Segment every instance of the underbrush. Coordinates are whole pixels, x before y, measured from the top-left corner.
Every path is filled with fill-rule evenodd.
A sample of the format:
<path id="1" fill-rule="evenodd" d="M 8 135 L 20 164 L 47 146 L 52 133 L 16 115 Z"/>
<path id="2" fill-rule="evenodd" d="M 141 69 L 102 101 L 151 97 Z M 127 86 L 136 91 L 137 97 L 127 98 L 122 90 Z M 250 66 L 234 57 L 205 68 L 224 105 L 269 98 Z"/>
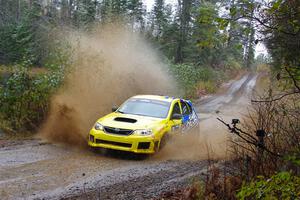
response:
<path id="1" fill-rule="evenodd" d="M 265 199 L 300 199 L 300 176 L 292 171 L 286 171 L 274 172 L 274 174 L 269 176 L 262 176 L 262 175 L 250 177 L 246 177 L 245 165 L 240 166 L 236 165 L 235 160 L 229 164 L 222 164 L 222 166 L 218 166 L 212 165 L 208 167 L 208 170 L 204 181 L 196 181 L 190 186 L 184 189 L 179 190 L 169 194 L 167 199 L 179 199 L 212 200 L 218 200 L 222 199 L 231 200 L 242 199 L 240 200 Z"/>
<path id="2" fill-rule="evenodd" d="M 200 96 L 216 92 L 219 86 L 226 81 L 231 79 L 235 77 L 242 69 L 238 63 L 234 62 L 231 67 L 220 69 L 216 70 L 211 67 L 191 65 L 192 64 L 170 64 L 170 72 L 174 77 L 180 88 L 183 92 L 184 96 L 191 99 L 196 98 Z"/>
<path id="3" fill-rule="evenodd" d="M 31 56 L 22 55 L 22 60 L 17 63 L 12 63 L 8 65 L 0 65 L 0 129 L 7 133 L 31 133 L 36 131 L 40 125 L 45 119 L 49 110 L 50 98 L 61 85 L 64 78 L 65 71 L 70 65 L 72 49 L 66 40 L 59 39 L 56 35 L 45 49 L 50 50 L 45 58 L 43 67 L 37 67 L 34 63 L 34 58 Z"/>
<path id="4" fill-rule="evenodd" d="M 283 171 L 276 174 L 268 178 L 266 177 L 260 176 L 253 180 L 249 183 L 244 184 L 240 190 L 237 195 L 238 198 L 243 200 L 246 199 L 300 199 L 300 177 L 292 174 L 291 172 Z"/>
<path id="5" fill-rule="evenodd" d="M 36 131 L 47 115 L 48 114 L 50 98 L 59 87 L 63 81 L 65 66 L 69 66 L 66 61 L 69 58 L 63 54 L 50 59 L 56 64 L 50 63 L 47 68 L 32 68 L 31 65 L 30 60 L 19 64 L 8 67 L 1 67 L 2 71 L 1 72 L 0 99 L 0 129 L 6 132 L 15 132 Z M 209 67 L 197 67 L 192 65 L 182 64 L 177 65 L 170 65 L 170 71 L 174 76 L 180 88 L 184 91 L 184 95 L 188 98 L 196 98 L 202 95 L 215 92 L 216 90 L 222 82 L 232 77 L 225 71 L 215 71 Z"/>
<path id="6" fill-rule="evenodd" d="M 294 88 L 290 88 L 286 90 L 280 90 L 281 84 L 280 87 L 276 87 L 277 84 L 273 82 L 272 87 L 270 87 L 264 95 L 252 97 L 252 106 L 248 114 L 243 120 L 241 126 L 232 122 L 232 124 L 225 124 L 230 130 L 232 134 L 231 149 L 232 155 L 231 157 L 232 163 L 226 168 L 222 166 L 214 171 L 208 173 L 208 177 L 204 184 L 207 195 L 203 199 L 300 199 L 300 109 L 299 92 Z M 236 186 L 233 191 L 228 192 L 228 188 L 232 188 L 232 186 Z M 224 171 L 221 175 L 217 171 Z M 292 93 L 287 91 L 291 89 Z M 267 78 L 263 76 L 260 78 Z"/>
<path id="7" fill-rule="evenodd" d="M 6 132 L 32 131 L 37 129 L 39 125 L 45 118 L 48 111 L 50 98 L 54 91 L 60 86 L 63 76 L 62 69 L 43 71 L 43 73 L 32 73 L 28 63 L 25 63 L 11 67 L 4 83 L 0 87 L 0 120 L 1 118 L 0 128 Z"/>
<path id="8" fill-rule="evenodd" d="M 211 200 L 228 199 L 232 200 L 239 199 L 245 200 L 260 199 L 300 199 L 300 98 L 300 92 L 296 87 L 291 87 L 290 82 L 285 88 L 285 90 L 280 90 L 283 86 L 282 81 L 276 82 L 265 74 L 258 79 L 258 83 L 263 85 L 268 84 L 268 88 L 264 94 L 260 96 L 257 95 L 252 97 L 252 106 L 249 110 L 249 112 L 241 121 L 241 125 L 236 119 L 230 123 L 224 122 L 229 131 L 232 136 L 230 145 L 231 153 L 230 160 L 217 165 L 213 164 L 209 166 L 206 174 L 206 178 L 196 182 L 190 186 L 188 191 L 194 191 L 190 196 L 176 191 L 168 199 L 202 199 Z M 267 82 L 259 79 L 267 79 Z"/>

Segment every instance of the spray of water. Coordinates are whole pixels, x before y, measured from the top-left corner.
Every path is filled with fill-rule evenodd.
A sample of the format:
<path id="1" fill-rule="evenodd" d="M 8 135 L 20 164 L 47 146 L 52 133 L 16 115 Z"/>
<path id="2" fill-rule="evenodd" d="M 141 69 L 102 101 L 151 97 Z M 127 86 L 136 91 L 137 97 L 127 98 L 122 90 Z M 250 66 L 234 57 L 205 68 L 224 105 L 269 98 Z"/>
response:
<path id="1" fill-rule="evenodd" d="M 183 134 L 177 135 L 173 135 L 170 140 L 162 150 L 158 154 L 154 156 L 154 159 L 162 160 L 169 159 L 181 160 L 182 159 L 186 160 L 213 159 L 225 159 L 230 155 L 228 147 L 229 136 L 224 129 L 221 124 L 217 124 L 214 117 L 200 122 L 200 129 L 195 129 L 189 132 Z"/>
<path id="2" fill-rule="evenodd" d="M 162 63 L 159 57 L 145 41 L 138 35 L 118 25 L 107 25 L 107 26 L 95 29 L 93 33 L 86 34 L 71 31 L 67 34 L 74 51 L 71 69 L 64 81 L 64 85 L 52 99 L 51 104 L 51 109 L 48 117 L 41 129 L 39 135 L 43 138 L 53 142 L 59 142 L 78 145 L 86 144 L 86 137 L 94 122 L 100 117 L 110 112 L 113 105 L 118 105 L 133 95 L 142 94 L 160 94 L 171 95 L 175 90 L 173 80 L 166 71 L 167 67 Z"/>
<path id="3" fill-rule="evenodd" d="M 167 67 L 160 59 L 156 52 L 138 34 L 134 33 L 119 25 L 107 25 L 100 28 L 95 28 L 94 32 L 89 34 L 72 31 L 63 34 L 71 41 L 69 41 L 74 50 L 72 58 L 72 65 L 65 78 L 63 86 L 51 100 L 51 107 L 49 115 L 47 119 L 40 129 L 39 136 L 51 142 L 69 144 L 82 147 L 86 145 L 86 141 L 89 130 L 97 119 L 111 112 L 111 107 L 120 104 L 128 98 L 134 95 L 141 94 L 153 94 L 176 95 L 176 91 L 175 82 L 170 75 L 166 72 Z M 174 136 L 161 151 L 152 158 L 160 160 L 169 159 L 207 159 L 207 157 L 219 158 L 224 156 L 226 140 L 222 130 L 216 129 L 215 122 L 207 121 L 200 124 L 201 129 L 195 130 L 189 134 Z"/>

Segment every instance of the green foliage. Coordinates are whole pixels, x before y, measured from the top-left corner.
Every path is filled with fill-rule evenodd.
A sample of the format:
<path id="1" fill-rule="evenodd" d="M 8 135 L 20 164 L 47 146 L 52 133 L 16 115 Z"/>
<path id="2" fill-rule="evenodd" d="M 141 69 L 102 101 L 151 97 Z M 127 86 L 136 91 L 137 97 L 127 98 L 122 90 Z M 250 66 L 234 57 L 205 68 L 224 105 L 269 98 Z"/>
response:
<path id="1" fill-rule="evenodd" d="M 242 38 L 237 38 L 244 34 L 240 32 L 244 31 L 243 30 L 238 22 L 233 23 L 230 20 L 219 17 L 218 12 L 219 7 L 215 4 L 208 2 L 203 2 L 199 8 L 197 8 L 196 21 L 194 30 L 193 37 L 196 41 L 195 47 L 190 55 L 194 55 L 192 62 L 195 62 L 200 65 L 211 66 L 216 69 L 223 69 L 223 70 L 232 64 L 227 65 L 227 63 L 234 63 L 234 67 L 235 66 L 241 65 L 242 61 L 243 53 L 243 47 Z"/>
<path id="2" fill-rule="evenodd" d="M 6 121 L 2 121 L 1 125 L 5 124 L 5 127 L 0 127 L 4 130 L 6 129 L 13 130 L 33 130 L 37 128 L 37 127 L 45 117 L 48 111 L 49 103 L 49 99 L 51 95 L 55 90 L 61 84 L 62 78 L 62 71 L 52 71 L 45 73 L 35 75 L 31 75 L 26 62 L 21 65 L 16 65 L 13 72 L 4 85 L 0 89 L 0 110 L 2 119 Z"/>
<path id="3" fill-rule="evenodd" d="M 291 75 L 294 76 L 295 86 L 300 84 L 300 19 L 300 12 L 299 14 L 300 1 L 273 0 L 271 6 L 268 10 L 267 14 L 265 15 L 265 19 L 273 19 L 267 24 L 269 28 L 264 31 L 266 33 L 270 35 L 270 36 L 266 38 L 265 42 L 273 61 L 272 65 L 274 70 L 278 73 L 281 69 L 284 74 L 287 68 L 291 74 L 286 77 L 292 78 Z"/>
<path id="4" fill-rule="evenodd" d="M 213 83 L 216 79 L 216 75 L 211 68 L 206 67 L 202 67 L 185 64 L 172 64 L 170 67 L 170 71 L 173 75 L 178 83 L 180 88 L 181 88 L 185 91 L 185 95 L 189 97 L 194 97 L 195 95 L 195 90 L 200 89 L 204 89 L 208 92 L 213 92 L 215 89 L 215 84 Z"/>
<path id="5" fill-rule="evenodd" d="M 74 2 L 77 8 L 74 12 L 73 16 L 74 18 L 74 22 L 75 26 L 80 27 L 85 27 L 91 23 L 93 23 L 95 19 L 96 15 L 96 9 L 98 2 L 94 0 L 78 0 Z"/>
<path id="6" fill-rule="evenodd" d="M 23 56 L 23 61 L 19 64 L 15 64 L 11 70 L 8 70 L 9 77 L 2 81 L 3 83 L 0 87 L 0 120 L 1 118 L 0 128 L 8 132 L 23 131 L 31 131 L 36 129 L 45 118 L 48 112 L 51 95 L 54 93 L 61 84 L 66 70 L 70 64 L 72 49 L 69 43 L 61 36 L 53 39 L 50 45 L 47 45 L 47 56 L 42 60 L 38 59 L 44 63 L 44 68 L 41 68 L 40 72 L 32 72 L 36 67 L 32 70 L 32 66 L 34 66 L 34 58 L 26 59 Z M 36 55 L 31 53 L 28 55 Z"/>
<path id="7" fill-rule="evenodd" d="M 60 35 L 62 25 L 70 26 L 81 31 L 93 31 L 93 25 L 114 22 L 115 19 L 120 20 L 135 32 L 139 31 L 149 39 L 162 53 L 166 59 L 179 65 L 171 64 L 170 70 L 180 86 L 184 90 L 186 95 L 195 96 L 197 90 L 208 92 L 214 92 L 221 79 L 225 81 L 224 76 L 226 70 L 240 70 L 243 51 L 242 39 L 230 38 L 228 33 L 229 21 L 223 20 L 219 17 L 219 6 L 218 1 L 179 0 L 176 9 L 174 4 L 166 4 L 166 0 L 155 0 L 152 11 L 148 14 L 142 0 L 105 0 L 101 1 L 95 0 L 75 0 L 47 1 L 42 3 L 38 0 L 27 1 L 23 0 L 17 1 L 0 1 L 0 62 L 9 65 L 16 65 L 13 73 L 6 82 L 2 85 L 0 93 L 0 112 L 6 124 L 15 130 L 26 129 L 32 129 L 42 121 L 48 110 L 48 101 L 51 95 L 59 85 L 69 63 L 72 52 L 69 43 L 60 39 L 64 37 Z M 30 66 L 43 66 L 47 72 L 43 74 L 31 75 Z M 229 24 L 235 30 L 241 30 L 242 23 Z M 231 8 L 230 13 L 237 16 L 238 9 Z"/>
<path id="8" fill-rule="evenodd" d="M 22 4 L 18 6 L 24 5 L 22 8 L 24 13 L 22 18 L 20 19 L 8 21 L 4 24 L 0 24 L 0 41 L 1 39 L 0 48 L 0 62 L 5 63 L 9 63 L 13 62 L 17 63 L 26 60 L 30 59 L 34 63 L 38 64 L 42 54 L 39 38 L 37 25 L 39 21 L 41 14 L 41 8 L 37 2 L 33 0 L 31 8 Z"/>
<path id="9" fill-rule="evenodd" d="M 293 175 L 289 172 L 280 172 L 267 179 L 263 177 L 258 177 L 258 180 L 252 181 L 250 183 L 243 185 L 243 186 L 239 192 L 238 191 L 237 197 L 242 200 L 247 199 L 288 199 L 300 199 L 300 177 L 298 176 Z"/>
<path id="10" fill-rule="evenodd" d="M 209 80 L 207 81 L 199 81 L 196 86 L 198 88 L 196 88 L 198 92 L 212 93 L 216 92 L 217 86 L 217 82 L 213 80 Z M 196 98 L 198 98 L 198 96 L 196 93 Z"/>
<path id="11" fill-rule="evenodd" d="M 242 69 L 242 68 L 241 64 L 234 59 L 235 58 L 229 57 L 228 57 L 225 63 L 225 69 L 229 70 L 233 70 L 231 71 L 235 72 Z"/>
<path id="12" fill-rule="evenodd" d="M 115 22 L 115 20 L 118 20 L 129 24 L 132 28 L 135 26 L 139 26 L 139 28 L 143 29 L 144 27 L 144 17 L 146 13 L 143 2 L 140 0 L 108 0 L 98 1 L 92 0 L 98 5 L 94 8 L 99 12 L 100 16 L 94 15 L 97 18 L 101 17 L 100 18 L 99 22 L 106 23 Z M 90 5 L 91 3 L 85 1 L 86 5 Z M 90 20 L 86 22 L 90 23 Z"/>
<path id="13" fill-rule="evenodd" d="M 289 161 L 294 165 L 299 167 L 300 165 L 300 156 L 299 158 L 300 153 L 300 149 L 296 150 L 292 153 L 291 153 L 285 157 L 285 160 Z"/>
<path id="14" fill-rule="evenodd" d="M 213 48 L 218 46 L 219 45 L 220 33 L 218 33 L 218 28 L 216 25 L 217 12 L 215 6 L 207 3 L 206 5 L 199 8 L 199 14 L 197 20 L 199 24 L 199 29 L 197 30 L 198 36 L 198 46 L 204 50 Z"/>
<path id="15" fill-rule="evenodd" d="M 279 7 L 282 2 L 282 0 L 278 0 L 274 2 L 273 3 L 273 4 L 271 8 L 270 7 L 269 12 L 275 12 Z"/>
<path id="16" fill-rule="evenodd" d="M 258 42 L 255 42 L 255 31 L 256 31 L 254 26 L 255 10 L 258 6 L 257 2 L 253 0 L 249 1 L 243 0 L 238 0 L 234 1 L 229 1 L 225 9 L 229 11 L 221 17 L 216 17 L 215 21 L 218 25 L 218 28 L 225 31 L 225 34 L 228 30 L 227 41 L 227 51 L 228 51 L 226 55 L 235 59 L 239 62 L 243 59 L 245 67 L 250 68 L 254 62 L 254 54 L 255 46 Z"/>

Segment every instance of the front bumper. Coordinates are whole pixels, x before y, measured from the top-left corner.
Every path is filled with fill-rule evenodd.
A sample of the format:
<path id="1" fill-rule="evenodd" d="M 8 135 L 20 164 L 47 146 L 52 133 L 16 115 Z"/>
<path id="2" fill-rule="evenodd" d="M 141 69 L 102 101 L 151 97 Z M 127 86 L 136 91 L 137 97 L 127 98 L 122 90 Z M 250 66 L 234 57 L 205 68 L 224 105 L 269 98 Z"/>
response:
<path id="1" fill-rule="evenodd" d="M 126 151 L 137 153 L 141 153 L 150 154 L 155 153 L 158 147 L 158 140 L 155 140 L 154 136 L 143 136 L 131 135 L 127 136 L 107 133 L 103 132 L 105 131 L 95 130 L 94 128 L 90 130 L 88 141 L 88 145 L 92 147 L 100 147 L 104 148 L 117 150 Z"/>

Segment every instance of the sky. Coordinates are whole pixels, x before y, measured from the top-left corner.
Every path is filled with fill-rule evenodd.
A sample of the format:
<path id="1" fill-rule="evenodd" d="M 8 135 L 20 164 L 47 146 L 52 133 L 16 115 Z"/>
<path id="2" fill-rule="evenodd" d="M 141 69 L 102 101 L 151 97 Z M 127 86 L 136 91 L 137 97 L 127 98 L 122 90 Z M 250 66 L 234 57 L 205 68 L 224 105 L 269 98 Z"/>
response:
<path id="1" fill-rule="evenodd" d="M 155 0 L 143 0 L 143 1 L 147 6 L 147 11 L 150 11 L 152 8 Z M 165 0 L 165 4 L 174 4 L 172 5 L 177 4 L 177 0 Z"/>
<path id="2" fill-rule="evenodd" d="M 260 42 L 256 45 L 255 50 L 255 57 L 259 56 L 258 55 L 262 53 L 262 54 L 267 55 L 267 53 L 268 55 L 267 50 L 264 44 Z"/>

